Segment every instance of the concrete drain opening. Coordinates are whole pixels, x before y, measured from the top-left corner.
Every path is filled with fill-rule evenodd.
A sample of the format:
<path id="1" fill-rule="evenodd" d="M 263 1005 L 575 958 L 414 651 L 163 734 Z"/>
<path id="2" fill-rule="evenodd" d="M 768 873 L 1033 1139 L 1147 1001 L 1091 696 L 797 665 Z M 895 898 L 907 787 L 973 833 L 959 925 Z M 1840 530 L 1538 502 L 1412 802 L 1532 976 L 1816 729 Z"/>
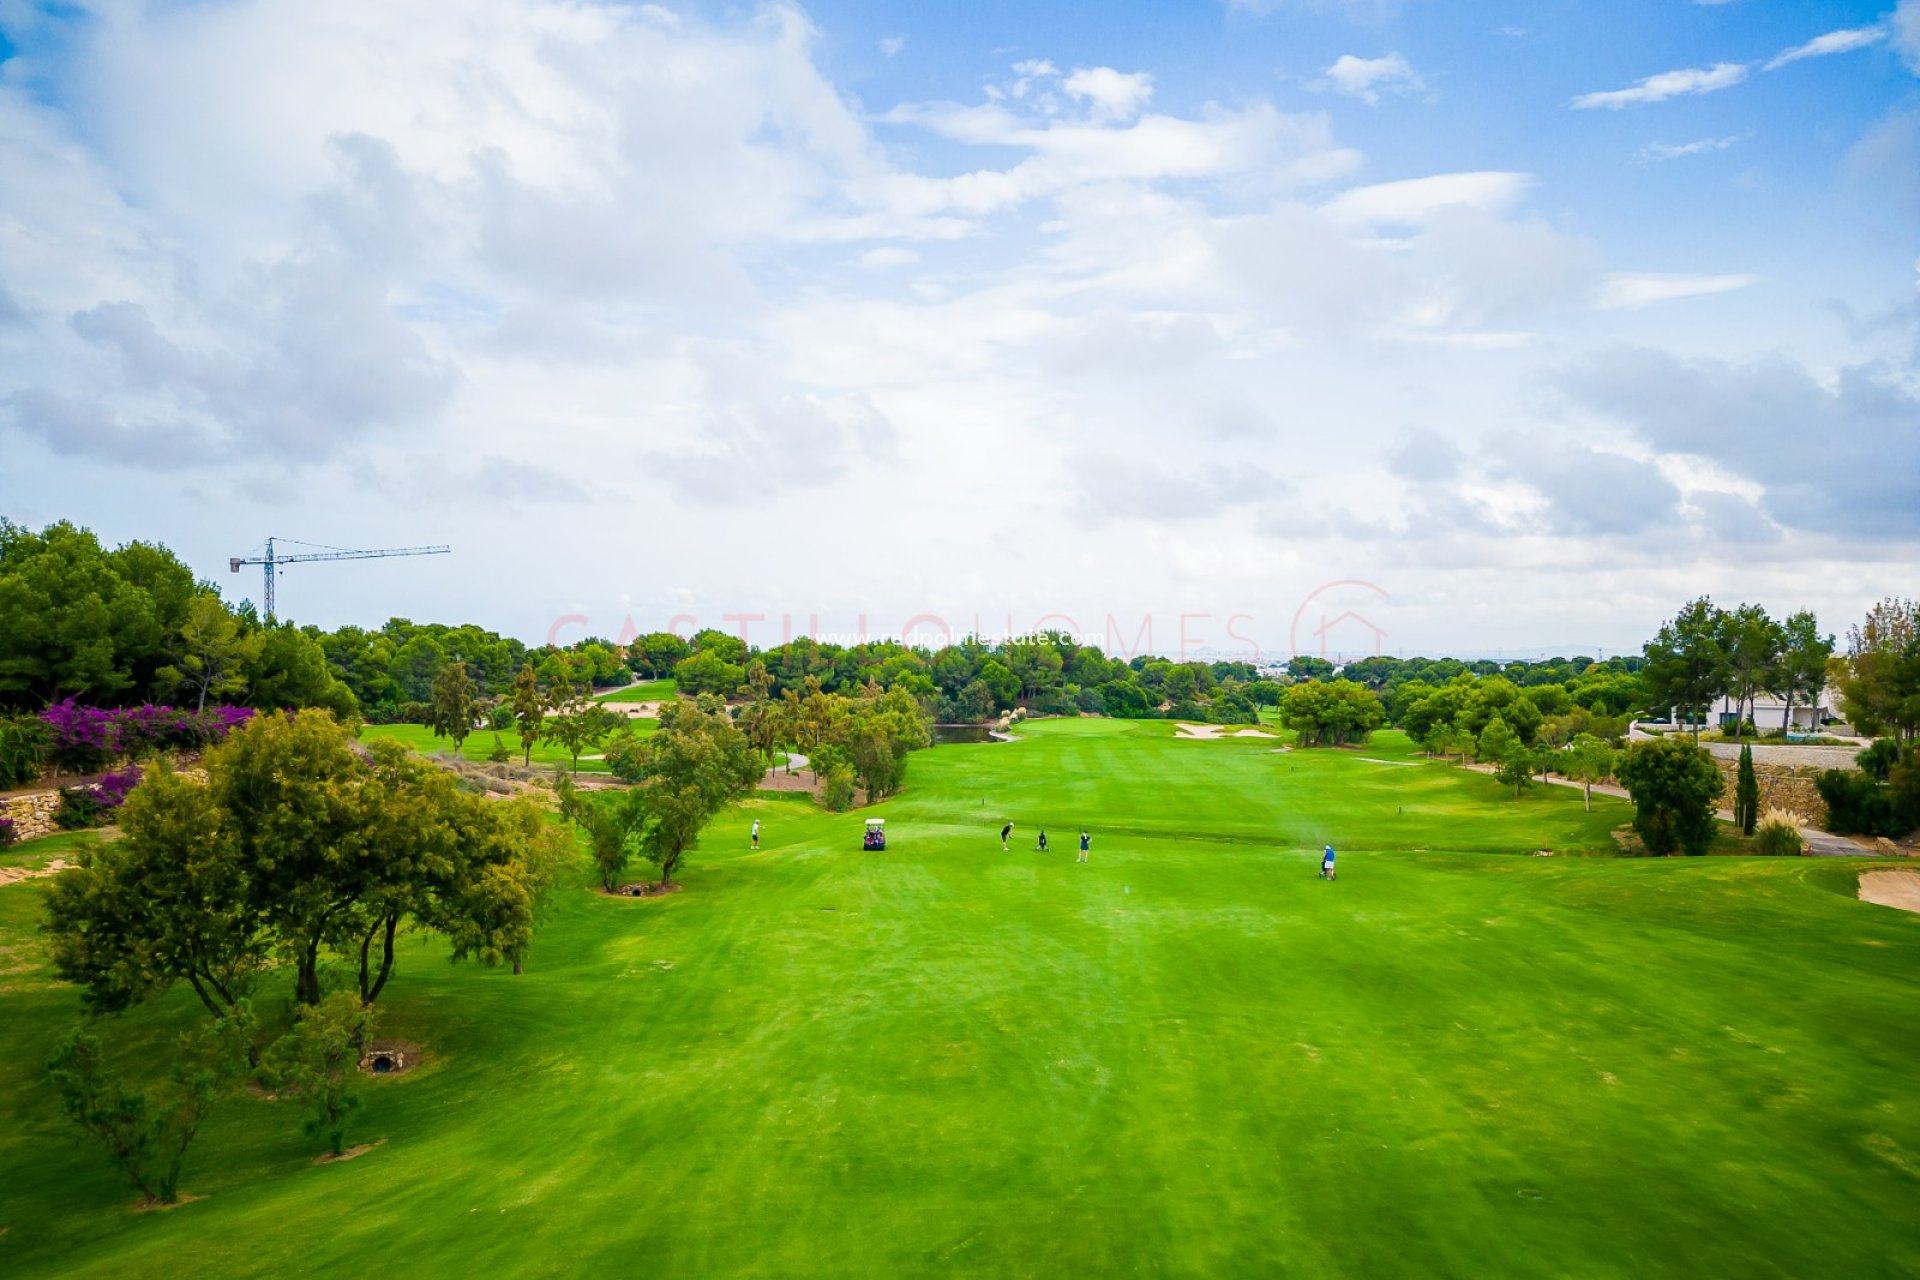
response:
<path id="1" fill-rule="evenodd" d="M 383 1076 L 404 1074 L 418 1065 L 420 1054 L 419 1046 L 409 1042 L 395 1041 L 373 1041 L 365 1047 L 359 1065 L 362 1072 L 370 1075 Z"/>

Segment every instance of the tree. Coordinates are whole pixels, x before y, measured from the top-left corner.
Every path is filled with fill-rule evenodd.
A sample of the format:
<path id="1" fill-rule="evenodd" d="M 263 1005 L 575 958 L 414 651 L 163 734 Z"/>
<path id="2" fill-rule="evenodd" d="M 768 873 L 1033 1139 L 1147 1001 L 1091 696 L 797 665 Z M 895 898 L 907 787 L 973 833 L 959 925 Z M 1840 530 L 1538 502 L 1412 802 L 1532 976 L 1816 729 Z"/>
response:
<path id="1" fill-rule="evenodd" d="M 1863 623 L 1850 629 L 1845 675 L 1840 684 L 1842 705 L 1849 721 L 1864 734 L 1893 736 L 1903 744 L 1920 738 L 1920 601 L 1889 598 L 1873 606 Z"/>
<path id="2" fill-rule="evenodd" d="M 856 702 L 840 738 L 855 774 L 871 802 L 896 793 L 903 783 L 908 753 L 931 745 L 930 729 L 925 714 L 911 696 L 899 689 L 879 696 L 864 698 Z"/>
<path id="3" fill-rule="evenodd" d="M 157 655 L 165 635 L 152 596 L 128 580 L 92 532 L 63 521 L 51 524 L 38 534 L 0 519 L 0 696 L 13 695 L 16 701 L 50 703 L 71 694 L 98 701 L 109 700 L 135 686 L 135 667 Z"/>
<path id="4" fill-rule="evenodd" d="M 1834 637 L 1819 635 L 1816 616 L 1811 611 L 1801 610 L 1789 616 L 1782 625 L 1782 645 L 1780 654 L 1768 682 L 1771 691 L 1781 696 L 1785 703 L 1782 724 L 1783 734 L 1791 730 L 1793 709 L 1796 703 L 1816 705 L 1825 686 L 1827 667 L 1835 646 Z"/>
<path id="5" fill-rule="evenodd" d="M 617 889 L 620 877 L 633 859 L 642 855 L 642 835 L 653 816 L 646 793 L 638 788 L 610 792 L 598 797 L 583 796 L 565 782 L 562 810 L 588 837 L 591 856 L 600 875 L 602 886 L 609 894 Z"/>
<path id="6" fill-rule="evenodd" d="M 1648 849 L 1655 854 L 1669 854 L 1679 849 L 1692 856 L 1706 853 L 1713 842 L 1716 802 L 1724 787 L 1721 773 L 1707 752 L 1679 738 L 1662 738 L 1631 745 L 1618 766 L 1618 776 L 1636 805 L 1635 828 Z"/>
<path id="7" fill-rule="evenodd" d="M 254 897 L 233 830 L 210 791 L 154 765 L 118 810 L 121 840 L 86 845 L 78 854 L 78 867 L 54 879 L 48 891 L 46 925 L 54 966 L 61 979 L 81 985 L 83 1002 L 97 1012 L 114 1013 L 164 993 L 178 982 L 187 982 L 212 1016 L 225 1017 L 237 1010 L 271 957 L 273 942 L 264 908 Z"/>
<path id="8" fill-rule="evenodd" d="M 546 736 L 569 752 L 571 772 L 577 773 L 579 757 L 590 748 L 600 745 L 616 729 L 626 723 L 622 717 L 602 706 L 596 704 L 580 707 L 552 718 L 546 725 Z"/>
<path id="9" fill-rule="evenodd" d="M 112 1162 L 149 1203 L 172 1204 L 179 1200 L 179 1180 L 186 1153 L 211 1111 L 244 1069 L 254 1021 L 250 1011 L 243 1005 L 228 1016 L 179 1037 L 164 1080 L 148 1087 L 134 1087 L 107 1066 L 101 1041 L 91 1031 L 77 1030 L 55 1051 L 48 1064 L 49 1078 L 74 1123 L 104 1149 Z"/>
<path id="10" fill-rule="evenodd" d="M 1289 659 L 1286 668 L 1287 674 L 1296 680 L 1323 680 L 1331 678 L 1335 670 L 1335 664 L 1324 658 L 1305 655 L 1297 655 Z"/>
<path id="11" fill-rule="evenodd" d="M 511 693 L 511 707 L 524 750 L 523 765 L 530 767 L 531 751 L 544 734 L 547 703 L 539 688 L 538 681 L 531 664 L 524 664 L 514 681 Z"/>
<path id="12" fill-rule="evenodd" d="M 261 1082 L 279 1096 L 308 1106 L 309 1115 L 302 1131 L 308 1138 L 324 1138 L 332 1155 L 342 1156 L 351 1119 L 362 1107 L 358 1066 L 363 1046 L 373 1034 L 374 1011 L 348 992 L 332 994 L 316 1006 L 303 1010 L 293 1028 L 273 1043 L 264 1058 Z"/>
<path id="13" fill-rule="evenodd" d="M 1362 742 L 1385 721 L 1385 708 L 1378 695 L 1363 685 L 1346 680 L 1327 682 L 1316 681 L 1292 685 L 1287 691 L 1280 708 L 1280 718 L 1283 725 L 1297 731 L 1300 746 L 1339 745 Z"/>
<path id="14" fill-rule="evenodd" d="M 1757 692 L 1771 682 L 1779 666 L 1785 643 L 1784 629 L 1761 606 L 1744 604 L 1720 617 L 1724 629 L 1722 647 L 1725 654 L 1728 689 L 1735 699 L 1736 739 L 1743 737 L 1747 723 L 1751 720 L 1753 704 Z"/>
<path id="15" fill-rule="evenodd" d="M 1561 771 L 1566 776 L 1582 783 L 1587 813 L 1592 811 L 1591 797 L 1593 785 L 1611 776 L 1615 767 L 1616 753 L 1607 742 L 1591 734 L 1579 734 L 1573 738 L 1561 756 Z"/>
<path id="16" fill-rule="evenodd" d="M 647 764 L 642 788 L 649 816 L 637 842 L 639 851 L 660 870 L 662 888 L 666 887 L 705 826 L 724 809 L 750 793 L 764 770 L 764 760 L 726 717 L 722 708 L 705 699 L 695 702 L 680 701 L 663 708 L 659 730 L 647 740 Z"/>
<path id="17" fill-rule="evenodd" d="M 453 743 L 455 756 L 459 755 L 465 738 L 470 734 L 477 711 L 476 692 L 464 662 L 455 661 L 444 665 L 433 681 L 430 725 L 435 737 L 450 737 Z"/>
<path id="18" fill-rule="evenodd" d="M 181 690 L 193 697 L 196 710 L 204 710 L 209 696 L 226 697 L 240 693 L 246 689 L 245 666 L 257 659 L 264 640 L 260 633 L 245 634 L 239 621 L 214 592 L 202 592 L 191 599 L 181 628 L 168 647 L 170 662 L 157 671 L 156 686 L 164 696 L 177 696 Z"/>
<path id="19" fill-rule="evenodd" d="M 543 882 L 551 881 L 551 849 L 541 843 L 544 826 L 528 801 L 500 803 L 461 791 L 456 778 L 389 741 L 375 742 L 365 761 L 353 749 L 351 735 L 323 711 L 256 717 L 204 755 L 205 786 L 152 771 L 122 809 L 126 838 L 89 850 L 78 873 L 58 879 L 51 894 L 48 926 L 58 971 L 85 986 L 89 1004 L 110 1011 L 157 995 L 176 981 L 188 981 L 211 1011 L 231 1010 L 267 955 L 285 954 L 294 961 L 296 1002 L 311 1007 L 322 999 L 320 960 L 330 951 L 356 962 L 362 1002 L 376 1001 L 395 968 L 397 934 L 409 922 L 447 935 L 457 959 L 471 956 L 492 964 L 524 955 Z"/>
<path id="20" fill-rule="evenodd" d="M 1663 624 L 1655 639 L 1645 644 L 1642 677 L 1649 699 L 1658 706 L 1677 709 L 1693 722 L 1704 718 L 1707 709 L 1728 687 L 1728 660 L 1724 642 L 1727 631 L 1723 613 L 1705 596 L 1688 603 L 1675 618 Z"/>
<path id="21" fill-rule="evenodd" d="M 1759 790 L 1753 762 L 1751 745 L 1743 743 L 1738 762 L 1733 812 L 1735 825 L 1743 836 L 1751 836 L 1758 821 L 1759 813 Z"/>
<path id="22" fill-rule="evenodd" d="M 1535 764 L 1535 754 L 1507 724 L 1503 717 L 1496 713 L 1479 735 L 1476 756 L 1481 762 L 1492 765 L 1496 778 L 1504 784 L 1512 786 L 1516 797 L 1533 784 L 1532 774 Z"/>
<path id="23" fill-rule="evenodd" d="M 705 692 L 728 694 L 738 688 L 746 677 L 742 665 L 725 660 L 717 650 L 712 648 L 700 648 L 693 655 L 674 666 L 674 677 L 681 691 L 695 694 Z"/>

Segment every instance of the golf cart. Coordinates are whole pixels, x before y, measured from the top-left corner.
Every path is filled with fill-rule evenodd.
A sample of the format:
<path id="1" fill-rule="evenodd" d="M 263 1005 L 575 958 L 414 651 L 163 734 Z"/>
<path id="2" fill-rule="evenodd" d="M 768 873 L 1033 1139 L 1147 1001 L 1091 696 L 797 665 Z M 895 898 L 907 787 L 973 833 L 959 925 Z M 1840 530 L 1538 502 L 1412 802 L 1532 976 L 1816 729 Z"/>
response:
<path id="1" fill-rule="evenodd" d="M 885 818 L 868 818 L 865 823 L 863 846 L 864 850 L 871 851 L 886 850 Z"/>

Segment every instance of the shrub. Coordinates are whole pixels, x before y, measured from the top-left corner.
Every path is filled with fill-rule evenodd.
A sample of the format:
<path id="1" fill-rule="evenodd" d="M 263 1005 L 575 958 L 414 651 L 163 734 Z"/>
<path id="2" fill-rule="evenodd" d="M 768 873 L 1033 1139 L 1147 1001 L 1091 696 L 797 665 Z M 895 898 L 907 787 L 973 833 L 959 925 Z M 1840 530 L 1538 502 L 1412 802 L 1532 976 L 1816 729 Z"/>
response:
<path id="1" fill-rule="evenodd" d="M 0 817 L 0 850 L 9 847 L 17 841 L 17 828 L 12 818 Z"/>
<path id="2" fill-rule="evenodd" d="M 1816 776 L 1815 786 L 1828 808 L 1828 829 L 1836 834 L 1845 835 L 1890 836 L 1898 834 L 1891 800 L 1887 791 L 1867 773 L 1853 770 L 1827 770 Z"/>
<path id="3" fill-rule="evenodd" d="M 825 771 L 823 778 L 823 803 L 832 812 L 845 812 L 853 807 L 855 790 L 853 769 L 843 764 L 837 764 Z"/>
<path id="4" fill-rule="evenodd" d="M 487 712 L 488 726 L 497 732 L 514 728 L 516 720 L 513 708 L 509 703 L 502 701 L 494 704 Z"/>
<path id="5" fill-rule="evenodd" d="M 42 770 L 49 737 L 46 725 L 36 716 L 19 716 L 0 719 L 0 790 L 31 784 L 38 778 Z"/>
<path id="6" fill-rule="evenodd" d="M 1724 786 L 1719 770 L 1706 752 L 1681 739 L 1669 738 L 1637 743 L 1624 754 L 1615 774 L 1632 797 L 1637 809 L 1633 826 L 1650 852 L 1664 856 L 1679 850 L 1691 855 L 1706 854 L 1714 838 L 1715 804 Z"/>
<path id="7" fill-rule="evenodd" d="M 55 824 L 63 830 L 80 830 L 104 825 L 103 810 L 99 797 L 89 788 L 82 787 L 60 788 L 60 802 L 54 814 Z"/>
<path id="8" fill-rule="evenodd" d="M 510 760 L 511 756 L 497 730 L 493 736 L 492 746 L 488 753 L 487 758 L 491 763 L 504 763 Z"/>
<path id="9" fill-rule="evenodd" d="M 1877 781 L 1883 782 L 1887 781 L 1894 766 L 1898 761 L 1900 753 L 1898 744 L 1891 738 L 1881 738 L 1872 743 L 1868 748 L 1858 753 L 1855 758 L 1861 769 Z"/>
<path id="10" fill-rule="evenodd" d="M 1800 814 L 1778 809 L 1769 809 L 1759 821 L 1754 832 L 1754 851 L 1763 856 L 1799 856 L 1803 851 L 1803 842 L 1799 829 L 1805 822 Z"/>

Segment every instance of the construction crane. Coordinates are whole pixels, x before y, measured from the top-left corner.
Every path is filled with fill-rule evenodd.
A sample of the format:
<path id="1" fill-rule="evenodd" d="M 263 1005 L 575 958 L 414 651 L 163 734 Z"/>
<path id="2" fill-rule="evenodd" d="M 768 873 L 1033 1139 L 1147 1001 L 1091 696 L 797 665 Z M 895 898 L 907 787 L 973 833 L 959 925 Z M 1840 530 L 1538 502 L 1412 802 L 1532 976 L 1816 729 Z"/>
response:
<path id="1" fill-rule="evenodd" d="M 275 617 L 275 580 L 278 566 L 294 563 L 379 558 L 451 553 L 448 545 L 359 550 L 330 547 L 283 538 L 277 541 L 322 548 L 316 551 L 289 555 L 276 552 L 276 539 L 270 536 L 265 543 L 264 555 L 259 556 L 230 558 L 230 572 L 238 573 L 242 565 L 264 565 L 264 615 L 269 621 Z"/>

